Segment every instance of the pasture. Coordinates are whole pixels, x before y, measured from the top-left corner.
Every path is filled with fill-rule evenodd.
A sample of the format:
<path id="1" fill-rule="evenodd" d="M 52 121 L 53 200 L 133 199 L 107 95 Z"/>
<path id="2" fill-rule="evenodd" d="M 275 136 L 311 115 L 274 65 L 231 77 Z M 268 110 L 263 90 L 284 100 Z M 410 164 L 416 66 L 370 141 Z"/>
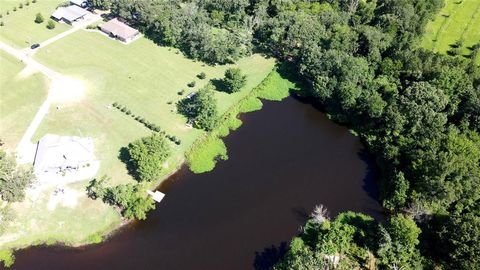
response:
<path id="1" fill-rule="evenodd" d="M 27 47 L 35 43 L 39 43 L 48 39 L 70 28 L 68 25 L 60 23 L 56 23 L 56 27 L 50 30 L 45 27 L 50 16 L 59 4 L 65 2 L 62 0 L 39 0 L 35 3 L 29 0 L 29 5 L 26 5 L 27 0 L 2 0 L 0 3 L 0 13 L 2 16 L 0 20 L 4 25 L 0 27 L 0 40 L 10 45 L 21 48 Z M 45 22 L 38 24 L 34 22 L 36 13 L 42 13 Z M 20 3 L 24 6 L 19 9 Z M 16 11 L 12 11 L 15 6 Z"/>
<path id="2" fill-rule="evenodd" d="M 25 66 L 23 63 L 4 52 L 0 50 L 0 94 L 2 98 L 0 100 L 0 139 L 4 142 L 4 147 L 11 152 L 14 151 L 17 145 L 33 118 L 38 109 L 47 96 L 48 79 L 39 73 L 30 74 L 24 70 Z"/>
<path id="3" fill-rule="evenodd" d="M 467 57 L 471 52 L 472 46 L 480 42 L 480 1 L 476 0 L 446 0 L 445 5 L 432 22 L 429 22 L 426 28 L 426 32 L 422 42 L 424 48 L 432 50 L 436 52 L 453 54 L 452 53 L 456 43 L 460 44 L 459 53 Z"/>

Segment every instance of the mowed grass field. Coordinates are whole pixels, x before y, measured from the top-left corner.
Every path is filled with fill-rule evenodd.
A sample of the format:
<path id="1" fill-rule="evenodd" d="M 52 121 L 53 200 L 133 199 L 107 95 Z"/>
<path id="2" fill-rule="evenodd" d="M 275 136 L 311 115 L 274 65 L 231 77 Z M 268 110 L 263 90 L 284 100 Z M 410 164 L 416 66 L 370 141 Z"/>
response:
<path id="1" fill-rule="evenodd" d="M 121 148 L 139 138 L 152 133 L 129 116 L 110 106 L 115 101 L 127 107 L 134 113 L 158 125 L 169 134 L 180 138 L 182 142 L 179 146 L 171 143 L 172 155 L 163 174 L 172 173 L 184 160 L 185 153 L 204 132 L 199 130 L 185 127 L 186 119 L 177 113 L 175 104 L 187 94 L 200 88 L 213 78 L 221 78 L 228 67 L 237 65 L 248 77 L 247 86 L 238 93 L 232 94 L 216 92 L 220 113 L 225 112 L 249 94 L 251 90 L 263 80 L 275 65 L 274 59 L 267 59 L 259 55 L 254 55 L 240 60 L 235 65 L 223 66 L 209 66 L 186 58 L 175 49 L 160 47 L 143 37 L 126 46 L 95 31 L 86 31 L 82 30 L 38 50 L 34 58 L 41 63 L 63 74 L 82 81 L 87 87 L 82 99 L 70 103 L 52 104 L 49 112 L 42 122 L 34 137 L 34 142 L 47 133 L 65 135 L 90 136 L 94 138 L 97 158 L 101 160 L 101 170 L 98 175 L 110 175 L 110 185 L 134 181 L 127 173 L 125 165 L 119 158 Z M 101 241 L 100 235 L 107 233 L 120 224 L 120 216 L 117 211 L 98 200 L 94 201 L 86 197 L 85 187 L 89 181 L 84 181 L 64 187 L 75 194 L 73 202 L 52 204 L 53 189 L 42 192 L 34 200 L 30 195 L 26 201 L 11 205 L 17 215 L 15 221 L 0 238 L 0 249 L 19 248 L 34 244 L 62 242 L 73 245 Z M 202 81 L 195 76 L 203 71 L 208 77 Z M 195 88 L 190 88 L 186 85 L 192 81 L 196 81 Z M 17 71 L 12 71 L 6 78 L 14 77 Z M 177 94 L 181 89 L 185 89 L 185 95 Z M 45 99 L 38 97 L 39 103 Z"/>
<path id="2" fill-rule="evenodd" d="M 60 0 L 39 0 L 35 3 L 29 0 L 30 4 L 26 5 L 27 0 L 0 0 L 0 13 L 2 16 L 0 20 L 4 25 L 0 27 L 0 40 L 13 46 L 21 48 L 27 47 L 35 43 L 39 43 L 48 39 L 70 28 L 68 25 L 60 23 L 56 23 L 56 27 L 51 30 L 47 29 L 46 25 L 51 15 L 59 4 L 66 1 Z M 40 24 L 34 22 L 37 13 L 41 13 L 44 18 L 44 22 Z M 20 3 L 23 3 L 23 8 L 19 8 Z M 17 10 L 14 13 L 13 9 L 15 6 Z M 9 15 L 6 14 L 8 10 Z"/>
<path id="3" fill-rule="evenodd" d="M 446 53 L 451 50 L 453 45 L 459 40 L 463 40 L 462 53 L 463 55 L 468 56 L 471 52 L 469 48 L 478 43 L 480 43 L 480 0 L 445 0 L 445 5 L 433 21 L 429 22 L 427 26 L 425 35 L 422 44 L 423 47 L 441 53 Z"/>
<path id="4" fill-rule="evenodd" d="M 203 132 L 185 126 L 187 120 L 176 112 L 176 102 L 185 97 L 185 95 L 203 86 L 212 78 L 222 78 L 227 66 L 209 66 L 186 58 L 175 49 L 158 46 L 146 38 L 141 38 L 128 45 L 123 44 L 96 32 L 82 30 L 39 50 L 35 56 L 38 61 L 64 74 L 83 81 L 87 87 L 84 98 L 78 102 L 66 105 L 59 105 L 59 110 L 53 109 L 45 118 L 35 136 L 37 140 L 47 133 L 94 137 L 97 150 L 97 155 L 102 164 L 100 174 L 108 174 L 116 184 L 131 180 L 123 162 L 119 159 L 120 149 L 136 139 L 152 134 L 149 130 L 129 116 L 110 106 L 113 102 L 117 102 L 143 118 L 158 125 L 169 134 L 181 139 L 181 145 L 171 144 L 173 154 L 165 173 L 172 172 L 184 159 L 184 154 Z M 265 58 L 259 55 L 254 55 L 241 60 L 236 64 L 248 77 L 247 85 L 241 92 L 233 94 L 216 92 L 220 114 L 224 112 L 245 96 L 264 79 L 274 66 L 274 60 Z M 195 76 L 203 71 L 208 77 L 202 81 Z M 196 88 L 189 88 L 187 84 L 192 81 L 196 81 Z M 183 88 L 186 93 L 182 96 L 178 94 Z"/>
<path id="5" fill-rule="evenodd" d="M 13 152 L 41 104 L 45 100 L 47 95 L 48 81 L 46 77 L 39 73 L 31 74 L 23 77 L 18 74 L 26 67 L 23 63 L 4 52 L 0 50 L 0 138 L 4 143 L 4 148 L 11 152 Z"/>

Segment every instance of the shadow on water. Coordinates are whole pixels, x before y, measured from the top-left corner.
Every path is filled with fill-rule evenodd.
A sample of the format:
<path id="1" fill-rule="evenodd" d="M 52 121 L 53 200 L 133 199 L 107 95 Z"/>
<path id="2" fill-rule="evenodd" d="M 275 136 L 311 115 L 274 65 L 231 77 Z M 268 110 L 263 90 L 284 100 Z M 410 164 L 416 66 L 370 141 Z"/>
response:
<path id="1" fill-rule="evenodd" d="M 282 242 L 278 247 L 273 245 L 264 249 L 262 252 L 255 252 L 255 258 L 254 263 L 253 265 L 255 270 L 268 270 L 272 269 L 275 264 L 279 261 L 288 250 L 288 246 L 286 242 Z"/>

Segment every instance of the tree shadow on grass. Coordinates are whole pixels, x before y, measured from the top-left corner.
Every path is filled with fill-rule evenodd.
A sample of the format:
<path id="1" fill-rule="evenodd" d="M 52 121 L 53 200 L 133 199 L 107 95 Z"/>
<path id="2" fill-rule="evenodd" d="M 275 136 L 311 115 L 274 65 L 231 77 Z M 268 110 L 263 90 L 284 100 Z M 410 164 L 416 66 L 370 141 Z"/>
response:
<path id="1" fill-rule="evenodd" d="M 278 247 L 271 245 L 270 247 L 266 247 L 263 251 L 259 252 L 257 251 L 255 252 L 254 269 L 257 270 L 268 270 L 272 269 L 274 265 L 278 263 L 283 256 L 284 256 L 288 249 L 287 243 L 286 242 L 282 242 Z"/>
<path id="2" fill-rule="evenodd" d="M 222 79 L 212 79 L 211 82 L 217 91 L 228 93 L 229 93 L 227 87 Z"/>
<path id="3" fill-rule="evenodd" d="M 119 151 L 119 153 L 118 157 L 125 165 L 128 172 L 134 179 L 139 180 L 139 176 L 137 172 L 134 164 L 132 161 L 127 147 L 122 147 Z"/>

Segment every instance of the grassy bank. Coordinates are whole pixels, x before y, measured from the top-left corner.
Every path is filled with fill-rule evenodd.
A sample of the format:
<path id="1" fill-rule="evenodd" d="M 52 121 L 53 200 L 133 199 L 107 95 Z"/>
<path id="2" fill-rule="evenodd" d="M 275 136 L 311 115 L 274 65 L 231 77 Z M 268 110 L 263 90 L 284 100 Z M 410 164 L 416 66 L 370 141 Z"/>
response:
<path id="1" fill-rule="evenodd" d="M 220 122 L 216 128 L 196 141 L 186 155 L 187 161 L 190 169 L 196 173 L 201 173 L 211 171 L 215 166 L 217 160 L 224 160 L 228 159 L 227 150 L 222 138 L 227 136 L 230 132 L 240 127 L 242 123 L 238 118 L 239 114 L 260 110 L 262 107 L 261 99 L 275 101 L 279 101 L 289 96 L 290 91 L 298 89 L 296 84 L 282 76 L 277 68 L 274 68 L 265 79 L 246 96 L 222 115 Z"/>

